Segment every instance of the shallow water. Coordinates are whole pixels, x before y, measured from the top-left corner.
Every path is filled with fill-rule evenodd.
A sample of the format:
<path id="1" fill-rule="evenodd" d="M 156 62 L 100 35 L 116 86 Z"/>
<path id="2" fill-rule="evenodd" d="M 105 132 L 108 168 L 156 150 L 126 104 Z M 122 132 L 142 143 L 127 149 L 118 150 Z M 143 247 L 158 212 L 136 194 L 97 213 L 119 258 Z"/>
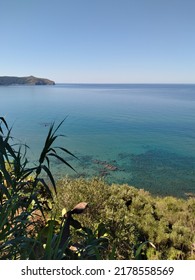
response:
<path id="1" fill-rule="evenodd" d="M 13 135 L 30 146 L 29 156 L 32 161 L 36 159 L 42 147 L 50 125 L 54 120 L 58 124 L 64 117 L 68 116 L 60 130 L 66 137 L 60 139 L 59 143 L 78 156 L 80 160 L 74 160 L 69 156 L 65 157 L 79 173 L 77 175 L 58 161 L 53 161 L 53 170 L 58 178 L 67 174 L 74 176 L 102 176 L 109 182 L 126 183 L 148 190 L 153 193 L 163 195 L 185 196 L 185 193 L 195 193 L 195 85 L 66 85 L 61 84 L 53 86 L 18 86 L 0 87 L 0 115 L 5 117 L 9 124 L 13 126 Z"/>

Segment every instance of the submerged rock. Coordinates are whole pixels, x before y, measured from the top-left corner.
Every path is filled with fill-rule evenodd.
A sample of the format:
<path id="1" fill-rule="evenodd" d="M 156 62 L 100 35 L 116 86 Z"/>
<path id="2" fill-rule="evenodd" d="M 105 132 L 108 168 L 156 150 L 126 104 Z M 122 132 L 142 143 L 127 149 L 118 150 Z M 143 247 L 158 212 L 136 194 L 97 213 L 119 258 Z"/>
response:
<path id="1" fill-rule="evenodd" d="M 92 161 L 94 162 L 93 163 L 97 164 L 102 165 L 107 169 L 111 171 L 117 171 L 118 169 L 118 167 L 109 163 L 106 161 L 101 161 L 96 159 Z"/>

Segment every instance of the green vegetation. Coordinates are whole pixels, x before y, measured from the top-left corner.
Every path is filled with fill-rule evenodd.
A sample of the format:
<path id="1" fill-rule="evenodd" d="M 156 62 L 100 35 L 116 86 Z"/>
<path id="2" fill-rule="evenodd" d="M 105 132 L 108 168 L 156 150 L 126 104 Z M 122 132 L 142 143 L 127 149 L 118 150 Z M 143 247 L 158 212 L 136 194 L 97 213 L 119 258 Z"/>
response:
<path id="1" fill-rule="evenodd" d="M 55 82 L 48 79 L 42 78 L 38 78 L 33 76 L 23 77 L 17 77 L 4 76 L 0 77 L 0 85 L 54 85 L 55 83 Z"/>
<path id="2" fill-rule="evenodd" d="M 53 192 L 56 196 L 56 184 L 50 168 L 50 159 L 54 157 L 61 161 L 70 168 L 74 168 L 60 155 L 58 155 L 58 151 L 65 154 L 74 155 L 66 149 L 62 147 L 54 146 L 57 138 L 64 135 L 56 134 L 63 121 L 55 128 L 52 123 L 39 158 L 36 165 L 32 167 L 28 161 L 26 156 L 28 147 L 25 145 L 17 145 L 11 135 L 11 130 L 8 126 L 4 118 L 0 117 L 0 122 L 0 259 L 12 260 L 17 259 L 93 259 L 101 258 L 101 254 L 107 248 L 108 240 L 103 236 L 105 232 L 103 225 L 99 225 L 97 229 L 93 231 L 83 226 L 73 217 L 82 213 L 88 205 L 84 202 L 80 203 L 70 210 L 60 216 L 53 215 L 51 211 L 53 206 Z M 70 226 L 78 230 L 77 244 L 73 243 L 73 239 L 70 232 Z"/>
<path id="3" fill-rule="evenodd" d="M 64 207 L 70 208 L 79 201 L 89 201 L 89 206 L 86 214 L 79 217 L 79 221 L 87 227 L 95 229 L 99 223 L 105 224 L 107 229 L 107 237 L 110 242 L 110 250 L 116 246 L 116 259 L 129 259 L 135 257 L 135 252 L 140 244 L 146 243 L 142 250 L 140 257 L 144 259 L 195 259 L 195 198 L 190 198 L 187 200 L 170 197 L 155 197 L 143 190 L 126 185 L 118 185 L 116 184 L 108 185 L 102 180 L 94 178 L 88 181 L 84 179 L 71 180 L 66 178 L 57 184 L 58 192 L 55 205 L 58 211 Z"/>
<path id="4" fill-rule="evenodd" d="M 28 146 L 24 145 L 17 145 L 4 118 L 0 118 L 0 259 L 195 259 L 195 197 L 187 200 L 170 197 L 155 197 L 143 190 L 126 185 L 106 184 L 103 180 L 96 178 L 88 180 L 82 178 L 73 180 L 67 177 L 56 183 L 51 171 L 51 158 L 56 158 L 62 162 L 69 168 L 74 168 L 63 158 L 63 154 L 74 155 L 63 147 L 54 146 L 56 139 L 60 136 L 57 132 L 63 121 L 56 127 L 52 124 L 50 128 L 43 147 L 36 165 L 32 166 L 27 159 Z"/>

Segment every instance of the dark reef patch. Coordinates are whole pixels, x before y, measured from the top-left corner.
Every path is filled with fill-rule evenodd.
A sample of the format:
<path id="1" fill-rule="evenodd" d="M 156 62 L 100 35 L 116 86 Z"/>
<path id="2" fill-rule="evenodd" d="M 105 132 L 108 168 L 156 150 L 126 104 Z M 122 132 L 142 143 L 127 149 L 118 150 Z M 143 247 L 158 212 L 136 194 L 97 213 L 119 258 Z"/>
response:
<path id="1" fill-rule="evenodd" d="M 82 177 L 86 178 L 97 177 L 103 177 L 107 183 L 111 183 L 128 184 L 135 187 L 144 189 L 154 194 L 163 196 L 168 195 L 179 197 L 193 196 L 195 193 L 195 158 L 182 155 L 159 149 L 149 149 L 144 152 L 139 154 L 125 152 L 120 152 L 115 158 L 109 159 L 102 159 L 97 156 L 77 154 L 78 160 L 70 156 L 65 158 L 75 169 L 78 173 L 70 173 L 71 177 L 75 178 Z M 54 165 L 61 167 L 61 162 L 56 159 Z"/>
<path id="2" fill-rule="evenodd" d="M 130 155 L 131 165 L 131 169 L 133 176 L 130 182 L 131 184 L 136 186 L 150 191 L 153 193 L 178 196 L 184 195 L 184 189 L 188 192 L 195 192 L 195 158 L 183 156 L 168 152 L 164 150 L 155 149 L 153 150 L 149 150 L 144 153 L 136 155 Z"/>

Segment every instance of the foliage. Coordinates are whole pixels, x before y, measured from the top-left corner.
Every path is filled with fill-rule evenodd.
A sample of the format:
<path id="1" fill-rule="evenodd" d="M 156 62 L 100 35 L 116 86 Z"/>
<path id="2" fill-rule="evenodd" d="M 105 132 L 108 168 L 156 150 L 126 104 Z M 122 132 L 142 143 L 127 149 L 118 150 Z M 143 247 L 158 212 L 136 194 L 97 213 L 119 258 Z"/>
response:
<path id="1" fill-rule="evenodd" d="M 109 246 L 110 252 L 115 245 L 116 248 L 116 259 L 129 259 L 134 258 L 141 259 L 195 259 L 195 198 L 190 198 L 187 200 L 170 197 L 154 197 L 147 192 L 141 189 L 137 189 L 128 185 L 106 184 L 103 180 L 95 178 L 91 180 L 81 179 L 72 180 L 67 177 L 57 183 L 60 195 L 55 196 L 55 204 L 58 209 L 65 207 L 70 208 L 79 201 L 89 201 L 89 207 L 85 217 L 80 216 L 79 221 L 85 226 L 94 229 L 100 223 L 105 223 L 108 234 L 107 238 L 110 240 Z"/>
<path id="2" fill-rule="evenodd" d="M 55 194 L 56 192 L 56 184 L 50 169 L 50 157 L 56 158 L 74 170 L 72 166 L 60 155 L 56 152 L 59 150 L 63 153 L 67 153 L 73 157 L 75 156 L 63 147 L 54 147 L 53 144 L 58 137 L 64 135 L 56 135 L 56 133 L 64 121 L 63 121 L 55 128 L 53 123 L 50 128 L 44 144 L 44 146 L 37 163 L 34 167 L 30 167 L 26 156 L 27 150 L 27 145 L 17 145 L 11 136 L 11 132 L 4 118 L 0 117 L 0 122 L 0 259 L 59 259 L 70 258 L 69 254 L 66 252 L 69 247 L 69 219 L 65 217 L 59 222 L 56 218 L 49 218 L 49 212 L 51 209 L 53 200 L 52 193 L 52 187 Z M 70 212 L 69 216 L 79 211 L 75 208 L 74 212 Z M 43 173 L 46 173 L 48 179 L 43 179 Z M 64 236 L 68 237 L 64 240 Z"/>

